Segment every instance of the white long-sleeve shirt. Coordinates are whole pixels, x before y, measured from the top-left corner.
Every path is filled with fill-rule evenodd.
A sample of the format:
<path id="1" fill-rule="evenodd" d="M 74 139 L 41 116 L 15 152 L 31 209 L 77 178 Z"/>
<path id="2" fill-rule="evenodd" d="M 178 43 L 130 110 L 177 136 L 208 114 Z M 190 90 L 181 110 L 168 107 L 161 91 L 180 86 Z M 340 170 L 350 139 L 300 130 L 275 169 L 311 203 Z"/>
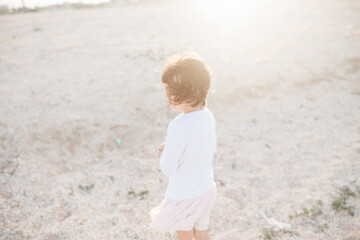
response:
<path id="1" fill-rule="evenodd" d="M 180 114 L 169 123 L 166 138 L 166 144 L 160 158 L 160 168 L 163 174 L 169 177 L 169 182 L 166 191 L 165 196 L 170 199 L 186 199 L 196 197 L 210 189 L 216 185 L 214 178 L 212 167 L 213 158 L 217 145 L 216 129 L 214 116 L 208 108 L 204 107 L 203 109 L 196 111 Z"/>

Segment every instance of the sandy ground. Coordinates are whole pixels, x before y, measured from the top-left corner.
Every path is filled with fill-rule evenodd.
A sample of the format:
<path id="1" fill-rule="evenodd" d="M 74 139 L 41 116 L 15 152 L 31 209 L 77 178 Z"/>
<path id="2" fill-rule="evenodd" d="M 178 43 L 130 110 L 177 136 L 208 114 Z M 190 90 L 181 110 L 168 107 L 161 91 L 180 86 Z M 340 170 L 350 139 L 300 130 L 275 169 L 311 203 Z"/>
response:
<path id="1" fill-rule="evenodd" d="M 195 50 L 204 57 L 215 73 L 208 99 L 208 106 L 213 112 L 217 121 L 218 149 L 214 162 L 214 172 L 219 194 L 210 219 L 209 232 L 212 240 L 264 239 L 264 228 L 270 230 L 271 226 L 261 214 L 292 225 L 297 233 L 276 232 L 272 239 L 346 240 L 360 239 L 360 178 L 360 155 L 360 2 L 355 0 L 336 1 L 332 0 L 290 1 L 254 1 L 236 15 L 209 15 L 210 10 L 201 10 L 200 2 L 157 2 L 88 9 L 72 9 L 0 16 L 0 239 L 176 239 L 174 233 L 160 234 L 149 228 L 149 210 L 161 202 L 167 186 L 167 179 L 159 170 L 156 148 L 165 140 L 167 125 L 179 112 L 171 112 L 165 100 L 165 93 L 160 83 L 162 64 L 166 56 L 181 51 Z M 331 206 L 342 186 L 349 186 L 356 194 L 347 199 L 346 206 L 353 206 L 354 217 L 345 210 L 335 211 Z M 313 206 L 322 210 L 319 216 L 296 215 Z M 115 142 L 121 138 L 120 146 Z"/>

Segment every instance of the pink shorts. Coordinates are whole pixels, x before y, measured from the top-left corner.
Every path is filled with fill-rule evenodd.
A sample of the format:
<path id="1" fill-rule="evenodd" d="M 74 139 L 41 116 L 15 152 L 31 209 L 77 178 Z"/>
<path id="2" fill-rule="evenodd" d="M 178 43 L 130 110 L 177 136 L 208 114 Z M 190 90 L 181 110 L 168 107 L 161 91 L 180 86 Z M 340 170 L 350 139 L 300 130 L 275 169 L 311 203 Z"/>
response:
<path id="1" fill-rule="evenodd" d="M 207 226 L 209 222 L 209 218 L 210 212 L 215 202 L 217 195 L 217 190 L 215 185 L 213 188 L 204 193 L 197 197 L 189 199 L 168 199 L 165 197 L 159 206 L 157 206 L 149 212 L 152 222 L 150 223 L 150 227 L 158 231 L 163 233 L 171 231 L 189 231 L 194 228 L 197 230 L 202 231 L 207 230 Z"/>

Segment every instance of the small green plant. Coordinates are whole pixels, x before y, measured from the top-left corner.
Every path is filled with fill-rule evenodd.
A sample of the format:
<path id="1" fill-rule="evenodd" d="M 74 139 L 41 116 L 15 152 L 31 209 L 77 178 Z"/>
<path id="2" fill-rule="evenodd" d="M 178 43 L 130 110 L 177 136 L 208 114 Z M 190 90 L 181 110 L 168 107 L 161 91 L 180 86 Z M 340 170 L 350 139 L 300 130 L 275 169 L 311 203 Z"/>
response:
<path id="1" fill-rule="evenodd" d="M 142 191 L 138 194 L 141 196 L 146 195 L 144 194 L 148 194 L 148 193 L 147 189 L 146 191 Z"/>
<path id="2" fill-rule="evenodd" d="M 137 194 L 138 193 L 134 193 L 136 192 L 132 190 L 128 192 L 128 195 L 130 195 L 134 197 L 135 197 L 139 196 L 141 200 L 145 199 L 144 195 L 148 194 L 148 191 L 147 190 L 143 191 L 141 191 L 141 192 Z"/>
<path id="3" fill-rule="evenodd" d="M 273 228 L 274 227 L 269 228 L 271 229 L 265 228 L 262 229 L 263 233 L 263 239 L 268 240 L 274 239 L 272 238 L 275 237 L 274 232 L 275 232 Z"/>
<path id="4" fill-rule="evenodd" d="M 346 202 L 349 197 L 355 197 L 356 195 L 356 193 L 348 186 L 346 185 L 340 188 L 339 196 L 334 200 L 333 201 L 331 207 L 336 211 L 342 210 L 346 210 L 347 212 L 350 216 L 354 216 L 355 215 L 353 206 L 348 206 Z M 349 183 L 353 185 L 355 184 L 357 179 L 356 179 L 352 181 Z"/>
<path id="5" fill-rule="evenodd" d="M 332 203 L 332 207 L 334 210 L 347 209 L 345 208 L 346 202 L 346 201 L 344 197 L 339 197 L 339 198 L 333 201 Z"/>
<path id="6" fill-rule="evenodd" d="M 322 210 L 318 207 L 317 206 L 313 206 L 310 210 L 312 218 L 313 217 L 314 218 L 322 214 Z"/>
<path id="7" fill-rule="evenodd" d="M 309 211 L 307 208 L 303 208 L 303 212 L 302 215 L 308 215 Z"/>
<path id="8" fill-rule="evenodd" d="M 347 210 L 347 212 L 350 216 L 354 216 L 355 214 L 353 210 L 354 210 L 354 207 L 346 205 L 346 198 L 342 196 L 340 196 L 340 197 L 332 202 L 332 208 L 337 211 L 342 210 Z"/>
<path id="9" fill-rule="evenodd" d="M 317 203 L 318 204 L 313 204 L 309 211 L 309 209 L 305 207 L 304 207 L 302 212 L 299 213 L 295 212 L 297 217 L 302 215 L 309 216 L 309 213 L 313 219 L 314 218 L 322 214 L 323 213 L 322 208 L 321 210 L 323 204 L 322 200 L 318 200 Z"/>
<path id="10" fill-rule="evenodd" d="M 82 186 L 81 184 L 77 186 L 79 187 L 79 189 L 89 192 L 93 189 L 95 185 L 93 184 L 92 184 L 88 186 Z"/>
<path id="11" fill-rule="evenodd" d="M 353 191 L 348 187 L 350 186 L 345 186 L 340 189 L 343 196 L 347 197 L 351 196 L 355 197 L 356 196 L 354 191 Z"/>
<path id="12" fill-rule="evenodd" d="M 276 239 L 281 235 L 279 234 L 284 234 L 289 233 L 293 235 L 294 236 L 299 236 L 299 234 L 296 230 L 296 227 L 295 227 L 291 229 L 279 229 L 277 226 L 275 230 L 273 226 L 270 228 L 266 228 L 266 227 L 262 229 L 263 235 L 262 233 L 262 238 L 265 240 L 269 240 Z"/>

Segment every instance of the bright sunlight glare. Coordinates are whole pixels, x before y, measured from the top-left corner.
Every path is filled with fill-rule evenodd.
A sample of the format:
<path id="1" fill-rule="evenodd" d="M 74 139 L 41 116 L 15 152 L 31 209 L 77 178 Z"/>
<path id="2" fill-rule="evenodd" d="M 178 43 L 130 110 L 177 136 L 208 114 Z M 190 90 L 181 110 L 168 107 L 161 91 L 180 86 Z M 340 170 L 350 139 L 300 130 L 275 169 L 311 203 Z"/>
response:
<path id="1" fill-rule="evenodd" d="M 250 18 L 258 15 L 262 13 L 266 0 L 210 0 L 205 2 L 204 6 L 204 10 L 218 20 L 225 20 L 223 21 L 233 20 L 237 18 Z"/>

